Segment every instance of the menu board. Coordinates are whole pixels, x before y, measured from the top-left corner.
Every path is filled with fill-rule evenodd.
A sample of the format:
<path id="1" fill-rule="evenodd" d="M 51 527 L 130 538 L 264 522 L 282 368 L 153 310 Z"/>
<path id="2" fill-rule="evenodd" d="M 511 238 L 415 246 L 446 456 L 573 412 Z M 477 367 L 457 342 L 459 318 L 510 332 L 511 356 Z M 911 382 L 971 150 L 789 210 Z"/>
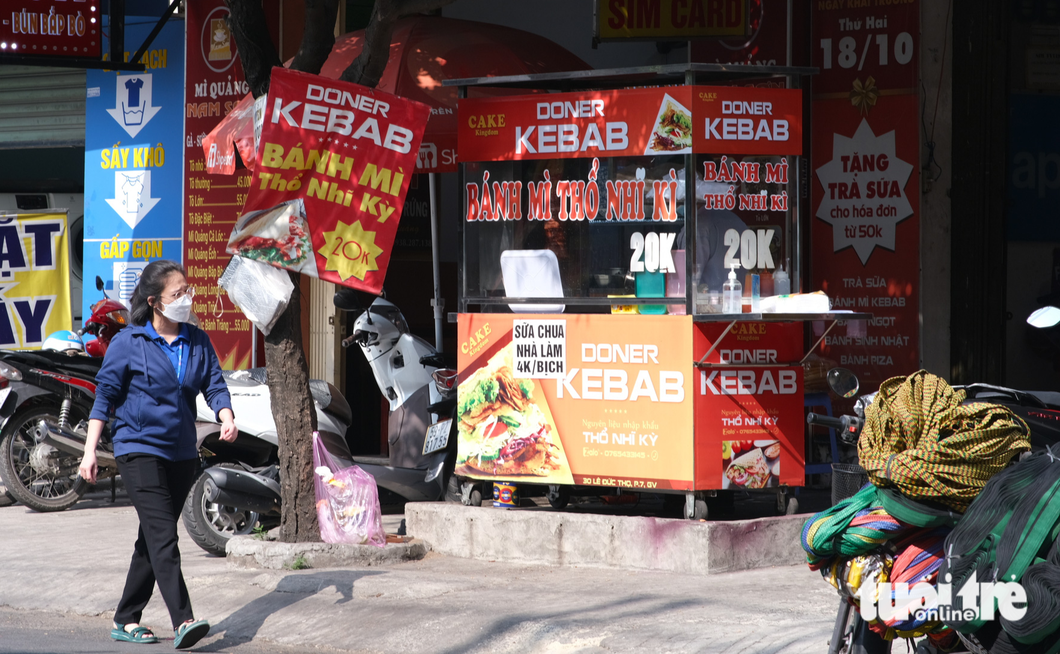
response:
<path id="1" fill-rule="evenodd" d="M 216 283 L 231 257 L 225 250 L 230 234 L 246 198 L 251 179 L 250 170 L 239 168 L 234 175 L 213 175 L 206 172 L 207 156 L 202 147 L 203 139 L 236 105 L 249 91 L 226 19 L 230 12 L 221 0 L 203 0 L 187 4 L 187 29 L 185 107 L 185 165 L 184 262 L 190 284 L 196 288 L 194 311 L 210 337 L 224 369 L 240 369 L 250 367 L 253 362 L 253 326 Z"/>

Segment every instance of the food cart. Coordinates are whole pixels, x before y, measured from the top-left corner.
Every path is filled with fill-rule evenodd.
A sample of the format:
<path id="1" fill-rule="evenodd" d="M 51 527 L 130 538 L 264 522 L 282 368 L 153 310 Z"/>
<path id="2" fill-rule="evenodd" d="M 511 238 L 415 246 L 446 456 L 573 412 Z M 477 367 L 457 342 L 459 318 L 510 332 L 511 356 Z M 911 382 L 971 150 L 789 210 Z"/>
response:
<path id="1" fill-rule="evenodd" d="M 458 151 L 462 200 L 458 349 L 457 474 L 468 488 L 479 480 L 548 485 L 553 506 L 563 505 L 572 485 L 683 495 L 686 518 L 706 518 L 708 496 L 739 489 L 775 491 L 781 512 L 794 509 L 787 489 L 805 484 L 803 362 L 837 323 L 868 318 L 868 314 L 830 311 L 825 297 L 798 293 L 803 264 L 798 200 L 804 196 L 802 79 L 813 69 L 686 64 L 660 67 L 448 81 L 460 87 Z M 732 270 L 743 286 L 739 312 L 722 313 L 723 286 Z M 490 98 L 467 98 L 468 86 L 527 88 L 528 94 Z M 794 295 L 775 297 L 784 269 Z M 803 330 L 808 320 L 816 326 L 808 337 Z"/>

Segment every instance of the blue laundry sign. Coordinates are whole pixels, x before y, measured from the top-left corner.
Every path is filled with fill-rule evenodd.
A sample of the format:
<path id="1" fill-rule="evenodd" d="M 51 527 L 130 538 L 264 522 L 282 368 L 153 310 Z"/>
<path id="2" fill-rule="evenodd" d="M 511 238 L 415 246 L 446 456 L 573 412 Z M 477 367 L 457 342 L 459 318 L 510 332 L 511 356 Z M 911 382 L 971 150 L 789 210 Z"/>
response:
<path id="1" fill-rule="evenodd" d="M 86 308 L 103 297 L 92 280 L 102 277 L 108 296 L 128 303 L 141 271 L 150 261 L 160 259 L 182 260 L 183 226 L 184 21 L 170 19 L 142 58 L 147 70 L 142 73 L 90 70 L 86 74 L 87 99 L 86 107 L 84 275 L 83 303 Z M 134 49 L 140 46 L 158 19 L 129 17 L 126 28 L 126 45 Z"/>

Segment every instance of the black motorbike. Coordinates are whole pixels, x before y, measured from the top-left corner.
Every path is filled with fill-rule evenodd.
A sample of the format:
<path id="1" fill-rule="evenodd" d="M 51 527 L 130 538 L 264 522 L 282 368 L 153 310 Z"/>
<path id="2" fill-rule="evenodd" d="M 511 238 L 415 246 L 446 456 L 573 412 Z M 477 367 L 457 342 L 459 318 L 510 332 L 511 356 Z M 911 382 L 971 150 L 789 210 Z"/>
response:
<path id="1" fill-rule="evenodd" d="M 77 475 L 87 435 L 87 422 L 95 397 L 95 381 L 102 359 L 43 351 L 8 351 L 0 354 L 0 416 L 3 420 L 0 436 L 0 477 L 13 497 L 30 508 L 41 512 L 62 511 L 77 503 L 89 485 Z M 113 478 L 117 474 L 109 428 L 105 428 L 97 452 L 99 479 Z"/>

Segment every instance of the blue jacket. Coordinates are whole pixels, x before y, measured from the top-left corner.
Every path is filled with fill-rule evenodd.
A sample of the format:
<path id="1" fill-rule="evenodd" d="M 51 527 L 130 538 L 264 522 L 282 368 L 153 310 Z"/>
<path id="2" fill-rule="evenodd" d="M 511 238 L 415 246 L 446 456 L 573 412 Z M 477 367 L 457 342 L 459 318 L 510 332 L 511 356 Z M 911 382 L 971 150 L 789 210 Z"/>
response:
<path id="1" fill-rule="evenodd" d="M 195 420 L 197 396 L 201 391 L 215 414 L 225 407 L 231 409 L 231 398 L 223 377 L 218 359 L 207 334 L 194 326 L 188 325 L 189 341 L 187 366 L 183 381 L 179 383 L 173 365 L 161 347 L 150 338 L 144 327 L 133 325 L 120 331 L 110 344 L 96 379 L 96 397 L 90 418 L 107 421 L 113 409 L 115 417 L 113 439 L 115 456 L 133 453 L 145 453 L 176 461 L 197 458 Z"/>

